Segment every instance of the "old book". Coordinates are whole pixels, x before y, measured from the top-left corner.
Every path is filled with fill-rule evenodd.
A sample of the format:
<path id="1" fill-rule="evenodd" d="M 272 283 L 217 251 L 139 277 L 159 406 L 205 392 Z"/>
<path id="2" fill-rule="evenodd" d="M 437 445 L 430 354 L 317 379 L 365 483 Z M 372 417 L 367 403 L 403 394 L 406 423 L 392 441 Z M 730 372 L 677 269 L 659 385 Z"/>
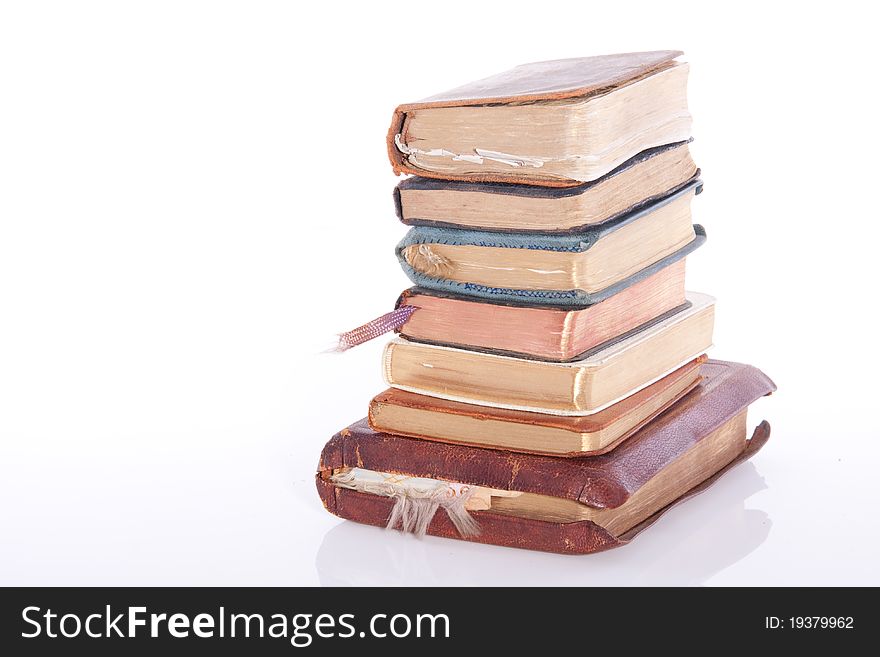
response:
<path id="1" fill-rule="evenodd" d="M 711 346 L 714 317 L 714 300 L 706 294 L 688 293 L 690 307 L 582 359 L 563 363 L 538 361 L 414 342 L 398 337 L 387 345 L 383 358 L 383 371 L 386 383 L 395 388 L 464 403 L 560 415 L 591 415 L 637 392 L 702 354 Z"/>
<path id="2" fill-rule="evenodd" d="M 402 222 L 409 225 L 450 227 L 497 231 L 569 232 L 615 219 L 652 201 L 658 200 L 697 179 L 699 172 L 690 154 L 687 142 L 679 142 L 643 151 L 601 178 L 575 187 L 560 188 L 502 183 L 482 183 L 439 180 L 416 176 L 407 178 L 397 185 L 394 194 L 397 215 Z"/>
<path id="3" fill-rule="evenodd" d="M 680 51 L 654 51 L 531 63 L 420 101 L 397 107 L 388 134 L 388 152 L 394 171 L 455 180 L 524 183 L 551 186 L 571 186 L 602 177 L 636 154 L 652 147 L 688 140 L 691 130 L 691 117 L 686 106 L 687 64 L 675 62 Z"/>
<path id="4" fill-rule="evenodd" d="M 625 544 L 672 505 L 705 488 L 729 468 L 756 452 L 769 438 L 769 425 L 763 421 L 748 438 L 746 412 L 750 403 L 776 389 L 772 381 L 754 367 L 712 360 L 703 366 L 704 379 L 692 393 L 617 448 L 604 455 L 571 459 L 516 453 L 426 441 L 373 431 L 363 419 L 334 436 L 323 449 L 316 478 L 317 489 L 326 509 L 340 517 L 374 525 L 396 527 L 415 532 L 506 546 L 575 554 L 594 552 Z"/>
<path id="5" fill-rule="evenodd" d="M 371 428 L 381 432 L 444 442 L 502 449 L 513 451 L 571 457 L 603 453 L 612 449 L 678 401 L 700 382 L 700 364 L 706 360 L 702 357 L 687 364 L 640 391 L 595 414 L 587 416 L 559 416 L 474 405 L 450 401 L 391 388 L 373 398 L 369 407 L 368 421 Z"/>
<path id="6" fill-rule="evenodd" d="M 705 235 L 701 228 L 692 225 L 690 207 L 696 187 L 694 183 L 677 192 L 614 221 L 566 235 L 509 233 L 427 227 L 412 227 L 396 249 L 404 272 L 419 286 L 485 298 L 518 299 L 533 303 L 576 304 L 586 305 L 603 299 L 682 257 L 699 246 Z"/>
<path id="7" fill-rule="evenodd" d="M 483 301 L 460 295 L 417 287 L 404 291 L 397 305 L 417 307 L 400 329 L 400 335 L 411 340 L 552 361 L 566 361 L 575 359 L 611 341 L 685 308 L 685 260 L 682 259 L 598 303 L 583 307 L 547 306 L 499 301 Z"/>

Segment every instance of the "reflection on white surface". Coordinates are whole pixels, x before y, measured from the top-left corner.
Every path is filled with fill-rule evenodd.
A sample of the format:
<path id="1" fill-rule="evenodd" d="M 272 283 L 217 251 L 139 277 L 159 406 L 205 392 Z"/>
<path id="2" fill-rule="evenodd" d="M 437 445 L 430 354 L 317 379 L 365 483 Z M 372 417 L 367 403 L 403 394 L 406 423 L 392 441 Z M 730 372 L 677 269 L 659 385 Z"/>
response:
<path id="1" fill-rule="evenodd" d="M 420 540 L 408 535 L 347 521 L 342 522 L 326 533 L 316 557 L 316 566 L 321 584 L 329 586 L 364 586 L 473 585 L 476 581 L 485 586 L 524 585 L 697 585 L 746 557 L 765 541 L 771 529 L 771 522 L 764 510 L 746 508 L 746 499 L 768 487 L 750 461 L 730 471 L 709 489 L 671 510 L 626 546 L 598 554 L 578 556 L 550 554 L 430 537 Z"/>

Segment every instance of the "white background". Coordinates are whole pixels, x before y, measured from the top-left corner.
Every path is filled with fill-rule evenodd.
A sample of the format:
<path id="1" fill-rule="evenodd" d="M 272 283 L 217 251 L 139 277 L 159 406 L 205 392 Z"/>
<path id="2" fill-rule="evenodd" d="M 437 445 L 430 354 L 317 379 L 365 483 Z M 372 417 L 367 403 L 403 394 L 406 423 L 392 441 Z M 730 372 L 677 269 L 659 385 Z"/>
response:
<path id="1" fill-rule="evenodd" d="M 454 3 L 154 2 L 2 3 L 0 24 L 0 584 L 148 585 L 439 584 L 879 584 L 877 323 L 878 167 L 876 18 L 851 4 L 763 3 Z M 401 535 L 341 521 L 322 510 L 312 479 L 321 447 L 331 434 L 364 415 L 369 397 L 383 389 L 379 365 L 382 340 L 340 356 L 319 354 L 335 334 L 388 311 L 407 282 L 392 254 L 404 230 L 394 217 L 384 140 L 393 107 L 530 60 L 679 47 L 691 62 L 690 107 L 695 118 L 693 150 L 707 185 L 693 208 L 710 241 L 689 260 L 688 286 L 718 297 L 715 357 L 755 363 L 777 381 L 779 392 L 756 405 L 750 420 L 770 419 L 774 434 L 764 450 L 709 491 L 674 510 L 627 548 L 593 556 L 569 557 Z"/>

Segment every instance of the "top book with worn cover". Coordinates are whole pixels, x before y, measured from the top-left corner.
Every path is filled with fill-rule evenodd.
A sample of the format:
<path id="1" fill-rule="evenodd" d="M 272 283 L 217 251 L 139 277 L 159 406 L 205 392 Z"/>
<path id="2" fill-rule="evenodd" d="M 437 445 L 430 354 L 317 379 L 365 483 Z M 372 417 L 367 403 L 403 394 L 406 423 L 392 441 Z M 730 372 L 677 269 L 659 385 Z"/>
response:
<path id="1" fill-rule="evenodd" d="M 644 150 L 690 139 L 691 118 L 687 108 L 686 91 L 688 64 L 675 61 L 682 52 L 669 50 L 559 60 L 527 64 L 396 109 L 388 135 L 388 153 L 395 172 L 449 180 L 529 184 L 552 187 L 574 186 L 603 176 Z"/>

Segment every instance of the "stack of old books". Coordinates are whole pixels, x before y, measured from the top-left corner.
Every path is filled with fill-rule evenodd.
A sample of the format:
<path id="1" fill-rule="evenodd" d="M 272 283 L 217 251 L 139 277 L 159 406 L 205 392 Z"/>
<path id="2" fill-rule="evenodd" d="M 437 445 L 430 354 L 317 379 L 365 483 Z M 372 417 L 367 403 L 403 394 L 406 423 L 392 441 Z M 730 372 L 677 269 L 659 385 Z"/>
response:
<path id="1" fill-rule="evenodd" d="M 394 190 L 398 216 L 412 228 L 396 249 L 401 265 L 416 286 L 404 292 L 393 312 L 345 337 L 352 344 L 392 328 L 400 333 L 385 349 L 383 368 L 389 389 L 372 399 L 368 417 L 333 436 L 322 453 L 316 484 L 326 508 L 343 518 L 410 531 L 496 544 L 571 553 L 591 552 L 623 544 L 674 503 L 698 491 L 765 444 L 770 427 L 762 422 L 748 438 L 746 408 L 775 387 L 758 369 L 745 365 L 706 359 L 712 342 L 714 299 L 685 290 L 685 259 L 707 239 L 702 227 L 691 222 L 691 201 L 701 190 L 700 174 L 689 153 L 691 122 L 686 96 L 688 67 L 674 50 L 542 62 L 523 66 L 396 110 L 387 143 L 395 172 L 413 174 Z"/>

